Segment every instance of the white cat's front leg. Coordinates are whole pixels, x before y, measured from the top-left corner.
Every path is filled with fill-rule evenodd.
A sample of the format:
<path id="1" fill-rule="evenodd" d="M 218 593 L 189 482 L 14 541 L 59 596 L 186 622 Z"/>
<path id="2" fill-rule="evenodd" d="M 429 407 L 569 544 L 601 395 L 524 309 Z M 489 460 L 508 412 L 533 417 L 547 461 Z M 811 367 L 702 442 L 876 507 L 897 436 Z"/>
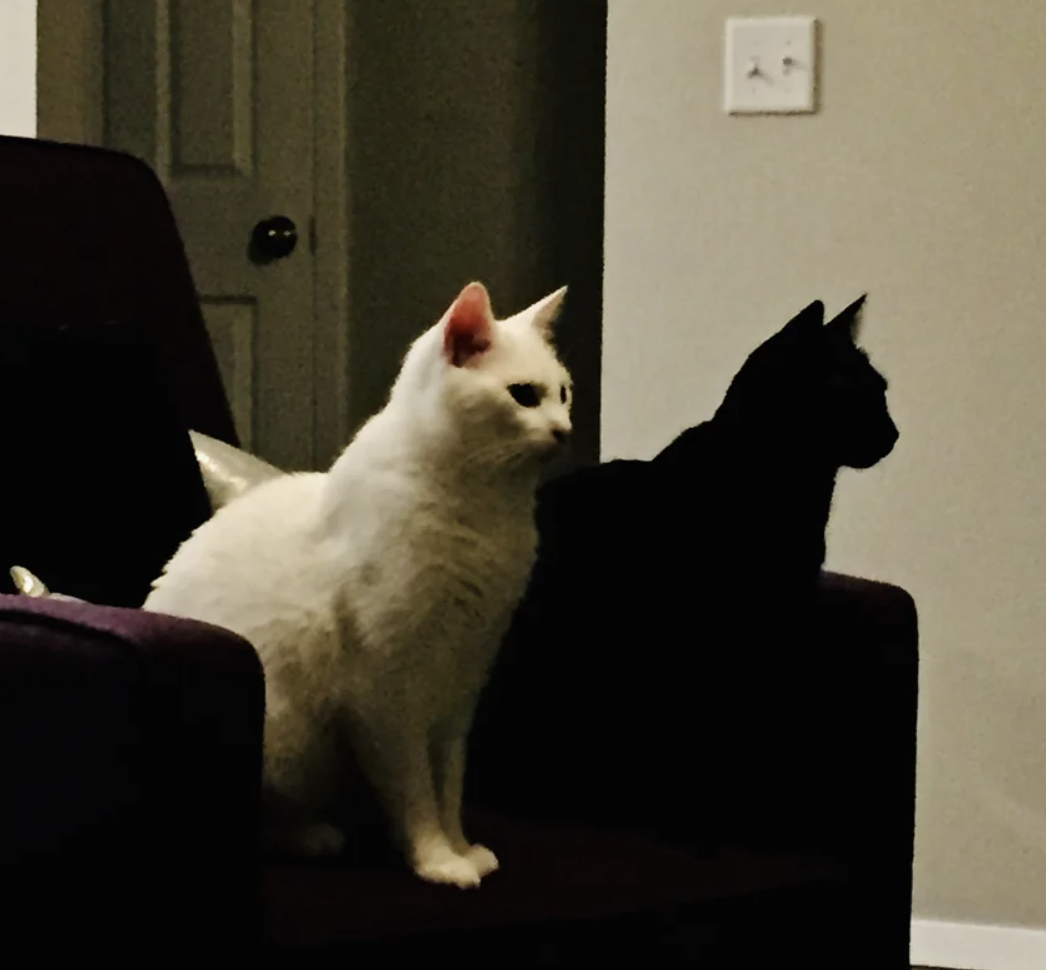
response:
<path id="1" fill-rule="evenodd" d="M 419 877 L 428 881 L 455 885 L 461 888 L 471 888 L 480 885 L 480 874 L 474 862 L 456 850 L 443 828 L 435 786 L 428 744 L 424 732 L 403 733 L 400 727 L 377 728 L 373 725 L 368 729 L 357 728 L 357 752 L 375 790 L 384 803 L 393 827 L 403 846 L 411 866 Z"/>
<path id="2" fill-rule="evenodd" d="M 469 843 L 463 833 L 461 816 L 467 749 L 466 737 L 461 735 L 442 738 L 434 746 L 434 758 L 438 760 L 437 769 L 439 784 L 440 815 L 443 829 L 455 850 L 475 864 L 481 878 L 498 869 L 499 863 L 495 854 L 482 845 Z"/>
<path id="3" fill-rule="evenodd" d="M 325 748 L 314 727 L 304 713 L 288 707 L 270 693 L 267 699 L 269 710 L 265 728 L 262 842 L 267 852 L 310 858 L 339 855 L 345 846 L 345 834 L 324 819 L 329 793 L 318 779 L 329 773 L 336 761 L 333 753 Z"/>

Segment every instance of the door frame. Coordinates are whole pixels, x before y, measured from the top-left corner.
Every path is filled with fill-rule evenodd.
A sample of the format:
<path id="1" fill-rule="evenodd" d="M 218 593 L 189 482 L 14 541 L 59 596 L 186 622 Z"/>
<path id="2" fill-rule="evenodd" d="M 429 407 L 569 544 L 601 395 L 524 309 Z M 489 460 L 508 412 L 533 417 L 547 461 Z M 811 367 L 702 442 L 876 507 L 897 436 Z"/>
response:
<path id="1" fill-rule="evenodd" d="M 314 88 L 316 107 L 313 218 L 309 233 L 314 262 L 313 369 L 314 406 L 314 466 L 325 468 L 346 444 L 350 426 L 349 367 L 349 146 L 349 115 L 351 14 L 343 0 L 314 0 Z M 105 0 L 37 0 L 37 128 L 38 138 L 84 144 L 105 145 Z"/>
<path id="2" fill-rule="evenodd" d="M 351 15 L 344 0 L 315 0 L 314 47 L 315 136 L 313 221 L 314 267 L 314 366 L 314 464 L 321 469 L 327 467 L 346 445 L 350 424 L 349 404 L 350 262 L 349 188 L 350 66 Z"/>

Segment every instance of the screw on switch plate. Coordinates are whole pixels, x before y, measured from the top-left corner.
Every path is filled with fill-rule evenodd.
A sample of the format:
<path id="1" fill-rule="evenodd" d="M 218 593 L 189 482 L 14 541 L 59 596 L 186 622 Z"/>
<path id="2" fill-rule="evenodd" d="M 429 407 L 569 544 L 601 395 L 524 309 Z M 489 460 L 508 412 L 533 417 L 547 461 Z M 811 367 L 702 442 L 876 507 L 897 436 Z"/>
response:
<path id="1" fill-rule="evenodd" d="M 731 114 L 811 113 L 816 111 L 816 18 L 797 17 L 731 18 L 727 20 L 724 67 L 724 109 Z"/>

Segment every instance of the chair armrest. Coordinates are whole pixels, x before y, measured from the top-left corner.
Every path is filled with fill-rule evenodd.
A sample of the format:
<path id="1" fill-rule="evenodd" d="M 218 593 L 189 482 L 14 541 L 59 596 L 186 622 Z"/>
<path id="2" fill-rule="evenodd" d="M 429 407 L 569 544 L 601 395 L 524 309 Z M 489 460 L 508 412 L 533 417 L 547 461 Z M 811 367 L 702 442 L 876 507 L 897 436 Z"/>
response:
<path id="1" fill-rule="evenodd" d="M 818 592 L 818 625 L 825 634 L 844 634 L 852 641 L 866 645 L 872 643 L 888 643 L 914 657 L 918 650 L 918 622 L 916 605 L 911 595 L 900 587 L 883 582 L 826 571 L 821 576 Z"/>
<path id="2" fill-rule="evenodd" d="M 744 666 L 733 666 L 716 719 L 723 737 L 710 751 L 724 811 L 723 829 L 742 844 L 818 848 L 837 858 L 865 860 L 870 869 L 882 862 L 910 872 L 913 830 L 918 684 L 918 626 L 915 602 L 906 591 L 892 584 L 825 571 L 819 579 L 811 624 L 804 632 L 783 630 L 748 674 Z"/>
<path id="3" fill-rule="evenodd" d="M 27 927 L 40 920 L 59 926 L 74 921 L 82 934 L 127 933 L 137 925 L 141 938 L 174 932 L 185 942 L 206 931 L 220 937 L 243 933 L 257 886 L 257 830 L 264 710 L 264 680 L 258 656 L 248 642 L 218 627 L 142 611 L 30 597 L 0 596 L 0 769 L 5 795 L 0 801 L 0 877 L 21 900 L 20 917 Z"/>

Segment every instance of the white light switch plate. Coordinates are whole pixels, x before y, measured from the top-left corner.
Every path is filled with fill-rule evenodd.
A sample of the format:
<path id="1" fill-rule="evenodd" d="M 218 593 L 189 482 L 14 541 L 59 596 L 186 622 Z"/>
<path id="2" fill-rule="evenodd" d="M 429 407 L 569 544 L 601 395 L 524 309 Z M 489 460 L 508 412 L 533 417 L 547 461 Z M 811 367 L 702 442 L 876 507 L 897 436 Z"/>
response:
<path id="1" fill-rule="evenodd" d="M 816 109 L 816 18 L 808 16 L 731 18 L 726 21 L 724 72 L 724 110 L 731 114 L 813 113 Z"/>

